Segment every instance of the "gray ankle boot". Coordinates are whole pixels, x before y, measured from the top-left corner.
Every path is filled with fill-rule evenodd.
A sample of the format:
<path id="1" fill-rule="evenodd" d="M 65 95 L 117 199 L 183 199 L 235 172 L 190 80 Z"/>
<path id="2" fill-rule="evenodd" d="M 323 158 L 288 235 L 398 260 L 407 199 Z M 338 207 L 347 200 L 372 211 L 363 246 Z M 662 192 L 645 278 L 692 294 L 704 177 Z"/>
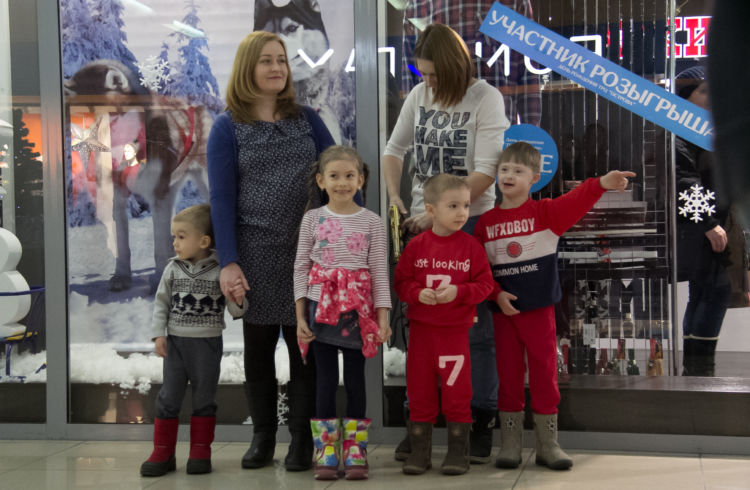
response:
<path id="1" fill-rule="evenodd" d="M 411 450 L 403 466 L 403 473 L 408 474 L 422 474 L 431 467 L 432 434 L 433 426 L 431 422 L 410 422 L 408 425 Z"/>
<path id="2" fill-rule="evenodd" d="M 522 460 L 521 452 L 522 448 L 524 412 L 507 412 L 499 411 L 500 424 L 501 446 L 495 465 L 498 468 L 516 468 L 521 464 Z"/>
<path id="3" fill-rule="evenodd" d="M 448 450 L 441 468 L 442 473 L 448 475 L 458 475 L 466 473 L 469 469 L 470 465 L 469 449 L 470 439 L 471 423 L 447 422 L 448 446 Z"/>
<path id="4" fill-rule="evenodd" d="M 543 415 L 535 413 L 533 414 L 536 439 L 536 464 L 543 465 L 555 470 L 565 470 L 570 468 L 573 464 L 572 460 L 560 447 L 557 440 L 557 414 Z"/>

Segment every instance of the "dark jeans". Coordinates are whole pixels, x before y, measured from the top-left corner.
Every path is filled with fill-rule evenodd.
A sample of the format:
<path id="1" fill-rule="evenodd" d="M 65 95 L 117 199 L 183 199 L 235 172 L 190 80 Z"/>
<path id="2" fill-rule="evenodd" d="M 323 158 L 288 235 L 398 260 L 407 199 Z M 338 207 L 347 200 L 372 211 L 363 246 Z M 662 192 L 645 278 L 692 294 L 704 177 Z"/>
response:
<path id="1" fill-rule="evenodd" d="M 336 408 L 336 394 L 339 382 L 338 353 L 340 349 L 343 355 L 343 371 L 344 383 L 347 395 L 346 418 L 365 419 L 366 409 L 365 370 L 365 358 L 360 349 L 343 348 L 314 340 L 310 345 L 314 353 L 316 365 L 316 418 L 328 419 L 337 417 Z"/>
<path id="2" fill-rule="evenodd" d="M 473 392 L 473 397 L 471 403 L 472 408 L 497 411 L 497 397 L 499 385 L 495 359 L 495 347 L 493 318 L 486 301 L 477 305 L 477 313 L 478 321 L 469 330 L 469 342 L 471 362 L 471 376 Z M 472 216 L 461 230 L 473 235 L 475 226 L 480 216 Z"/>
<path id="3" fill-rule="evenodd" d="M 727 282 L 716 284 L 710 282 L 689 280 L 689 297 L 683 320 L 683 337 L 703 340 L 717 340 L 731 296 L 731 285 Z"/>
<path id="4" fill-rule="evenodd" d="M 215 398 L 220 372 L 220 366 L 223 349 L 223 341 L 221 336 L 204 338 L 182 337 L 167 335 L 167 356 L 164 360 L 163 367 L 163 384 L 159 392 L 156 402 L 156 418 L 174 418 L 178 417 L 188 382 L 190 383 L 192 392 L 192 416 L 215 416 L 217 406 Z"/>

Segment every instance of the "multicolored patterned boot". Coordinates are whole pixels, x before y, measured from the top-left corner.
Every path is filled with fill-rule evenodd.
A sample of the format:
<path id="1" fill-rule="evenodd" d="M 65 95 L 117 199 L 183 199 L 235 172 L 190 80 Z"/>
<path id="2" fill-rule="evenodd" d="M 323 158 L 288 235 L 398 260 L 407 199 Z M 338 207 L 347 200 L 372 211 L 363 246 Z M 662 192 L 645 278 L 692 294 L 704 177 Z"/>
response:
<path id="1" fill-rule="evenodd" d="M 348 480 L 356 480 L 367 479 L 369 468 L 367 458 L 368 430 L 371 422 L 370 419 L 342 419 L 343 435 L 343 454 L 345 477 Z"/>
<path id="2" fill-rule="evenodd" d="M 338 472 L 340 449 L 340 440 L 339 419 L 312 419 L 310 421 L 315 449 L 314 460 L 314 475 L 316 480 L 334 480 L 338 479 Z"/>

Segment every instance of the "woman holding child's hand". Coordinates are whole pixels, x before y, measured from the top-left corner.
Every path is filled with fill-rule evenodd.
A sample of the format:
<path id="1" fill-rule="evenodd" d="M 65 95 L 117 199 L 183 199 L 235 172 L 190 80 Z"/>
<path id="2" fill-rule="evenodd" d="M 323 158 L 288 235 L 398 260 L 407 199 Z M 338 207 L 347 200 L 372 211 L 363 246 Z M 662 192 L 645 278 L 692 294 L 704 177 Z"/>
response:
<path id="1" fill-rule="evenodd" d="M 245 37 L 238 48 L 226 92 L 227 110 L 216 118 L 209 137 L 207 159 L 212 217 L 221 272 L 219 285 L 226 298 L 239 304 L 247 297 L 249 307 L 243 318 L 244 356 L 247 395 L 254 432 L 251 446 L 242 459 L 242 468 L 259 468 L 272 463 L 277 429 L 277 403 L 278 385 L 275 369 L 275 353 L 281 330 L 289 353 L 290 365 L 290 381 L 286 388 L 289 398 L 289 428 L 292 438 L 284 464 L 287 470 L 298 471 L 310 468 L 312 459 L 312 435 L 308 421 L 314 410 L 314 364 L 303 365 L 299 352 L 292 280 L 296 246 L 295 236 L 307 202 L 307 178 L 313 164 L 324 149 L 333 144 L 333 140 L 315 110 L 297 104 L 284 43 L 276 34 L 257 30 Z"/>

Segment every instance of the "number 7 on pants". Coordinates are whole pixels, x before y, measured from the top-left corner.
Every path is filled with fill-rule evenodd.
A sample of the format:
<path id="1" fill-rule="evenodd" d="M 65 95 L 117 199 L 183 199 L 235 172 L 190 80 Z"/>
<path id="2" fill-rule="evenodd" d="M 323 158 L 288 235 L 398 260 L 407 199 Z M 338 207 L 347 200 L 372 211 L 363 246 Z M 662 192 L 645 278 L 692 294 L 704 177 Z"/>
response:
<path id="1" fill-rule="evenodd" d="M 443 356 L 439 356 L 438 361 L 438 367 L 441 369 L 446 369 L 447 363 L 451 362 L 455 363 L 453 366 L 446 382 L 446 386 L 453 386 L 464 364 L 465 359 L 465 355 L 447 355 Z"/>

